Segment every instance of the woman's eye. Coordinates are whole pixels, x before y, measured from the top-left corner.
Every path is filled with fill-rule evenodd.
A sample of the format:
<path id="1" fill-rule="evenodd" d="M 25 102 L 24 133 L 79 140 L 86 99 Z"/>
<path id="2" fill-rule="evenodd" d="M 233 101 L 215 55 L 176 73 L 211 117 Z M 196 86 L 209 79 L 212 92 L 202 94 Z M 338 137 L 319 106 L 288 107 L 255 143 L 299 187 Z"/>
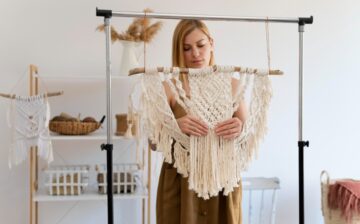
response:
<path id="1" fill-rule="evenodd" d="M 201 44 L 203 45 L 198 45 L 198 48 L 201 48 L 205 46 L 205 44 Z"/>

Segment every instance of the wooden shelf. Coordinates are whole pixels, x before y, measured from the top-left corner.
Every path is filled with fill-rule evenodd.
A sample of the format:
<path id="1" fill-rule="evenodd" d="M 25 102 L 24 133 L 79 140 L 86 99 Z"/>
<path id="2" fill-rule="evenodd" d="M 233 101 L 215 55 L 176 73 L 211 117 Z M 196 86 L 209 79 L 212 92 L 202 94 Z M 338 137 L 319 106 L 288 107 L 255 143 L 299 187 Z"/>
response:
<path id="1" fill-rule="evenodd" d="M 51 133 L 50 138 L 55 141 L 56 140 L 96 140 L 106 140 L 107 138 L 106 134 L 104 133 L 93 133 L 86 135 L 62 135 L 54 133 Z M 114 140 L 124 140 L 131 141 L 135 139 L 133 138 L 126 138 L 123 136 L 119 136 L 113 135 L 112 138 Z"/>
<path id="2" fill-rule="evenodd" d="M 100 194 L 95 190 L 97 189 L 86 189 L 86 190 L 83 194 L 79 195 L 71 196 L 52 196 L 48 194 L 47 193 L 45 189 L 40 189 L 39 191 L 34 194 L 33 201 L 36 202 L 50 202 L 71 201 L 106 201 L 107 199 L 107 195 L 105 194 Z M 135 199 L 145 199 L 149 196 L 148 195 L 146 191 L 138 191 L 132 194 L 114 194 L 114 200 Z"/>

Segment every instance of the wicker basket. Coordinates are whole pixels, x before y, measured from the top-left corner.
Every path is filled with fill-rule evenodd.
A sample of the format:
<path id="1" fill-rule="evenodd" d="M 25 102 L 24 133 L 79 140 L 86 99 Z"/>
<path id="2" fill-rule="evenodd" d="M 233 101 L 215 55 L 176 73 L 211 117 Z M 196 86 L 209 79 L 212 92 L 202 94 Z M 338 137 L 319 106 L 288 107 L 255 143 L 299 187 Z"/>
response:
<path id="1" fill-rule="evenodd" d="M 327 224 L 360 224 L 360 214 L 354 215 L 351 220 L 347 222 L 345 218 L 342 215 L 340 209 L 330 209 L 328 206 L 328 197 L 329 187 L 330 185 L 335 183 L 336 180 L 330 180 L 329 175 L 326 171 L 322 171 L 321 176 L 321 195 L 322 201 L 321 199 L 322 207 L 322 211 L 324 218 L 324 223 Z"/>
<path id="2" fill-rule="evenodd" d="M 96 130 L 101 126 L 101 123 L 97 122 L 89 122 L 69 121 L 50 121 L 49 125 L 49 129 L 54 132 L 64 135 L 85 135 L 95 131 Z"/>
<path id="3" fill-rule="evenodd" d="M 48 168 L 44 171 L 47 176 L 47 180 L 45 186 L 49 187 L 48 188 L 48 193 L 51 195 L 81 195 L 88 184 L 87 179 L 88 181 L 88 175 L 89 165 L 77 165 L 73 166 L 53 166 Z"/>

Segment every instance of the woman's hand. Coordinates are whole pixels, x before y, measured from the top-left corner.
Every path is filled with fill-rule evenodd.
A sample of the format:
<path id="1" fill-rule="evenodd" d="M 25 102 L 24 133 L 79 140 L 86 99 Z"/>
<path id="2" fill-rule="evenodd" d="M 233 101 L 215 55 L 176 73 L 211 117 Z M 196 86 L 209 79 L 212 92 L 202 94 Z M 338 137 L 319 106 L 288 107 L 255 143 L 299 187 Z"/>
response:
<path id="1" fill-rule="evenodd" d="M 238 117 L 234 117 L 219 123 L 215 126 L 215 133 L 219 136 L 221 136 L 225 139 L 233 139 L 237 137 L 241 134 L 243 123 Z"/>
<path id="2" fill-rule="evenodd" d="M 177 122 L 182 132 L 188 135 L 200 136 L 204 136 L 207 134 L 208 130 L 208 126 L 203 122 L 199 119 L 193 116 L 189 115 L 185 115 L 185 116 L 178 119 L 177 118 Z"/>

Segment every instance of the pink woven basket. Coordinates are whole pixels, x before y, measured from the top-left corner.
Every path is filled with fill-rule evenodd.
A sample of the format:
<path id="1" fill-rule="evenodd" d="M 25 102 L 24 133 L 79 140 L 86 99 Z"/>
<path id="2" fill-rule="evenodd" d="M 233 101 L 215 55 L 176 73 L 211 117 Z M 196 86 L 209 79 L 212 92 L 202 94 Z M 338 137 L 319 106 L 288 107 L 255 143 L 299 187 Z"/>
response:
<path id="1" fill-rule="evenodd" d="M 331 180 L 328 173 L 326 171 L 322 171 L 321 174 L 320 178 L 321 186 L 321 194 L 322 212 L 324 219 L 324 223 L 327 224 L 360 224 L 360 214 L 354 215 L 351 220 L 347 221 L 346 221 L 345 217 L 342 216 L 342 213 L 340 209 L 333 209 L 329 208 L 328 203 L 328 198 L 329 186 L 335 183 L 336 181 L 335 179 Z"/>

